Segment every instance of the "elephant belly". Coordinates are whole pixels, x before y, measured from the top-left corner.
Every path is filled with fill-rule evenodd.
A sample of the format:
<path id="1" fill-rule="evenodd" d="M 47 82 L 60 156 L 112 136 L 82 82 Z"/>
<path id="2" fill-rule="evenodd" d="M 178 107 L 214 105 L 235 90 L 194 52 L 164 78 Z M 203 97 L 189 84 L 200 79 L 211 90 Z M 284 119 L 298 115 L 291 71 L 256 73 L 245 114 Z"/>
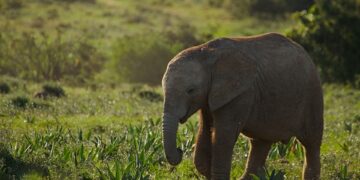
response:
<path id="1" fill-rule="evenodd" d="M 279 106 L 269 106 L 266 112 L 255 114 L 249 118 L 242 130 L 242 134 L 250 138 L 267 140 L 268 141 L 276 142 L 278 141 L 287 142 L 291 137 L 300 135 L 303 128 L 304 122 L 304 117 L 302 116 L 303 112 L 302 108 L 297 109 L 293 107 Z"/>
<path id="2" fill-rule="evenodd" d="M 291 137 L 296 136 L 296 133 L 292 132 L 287 129 L 277 130 L 280 128 L 276 128 L 274 129 L 270 127 L 264 128 L 258 127 L 260 128 L 244 128 L 241 133 L 247 137 L 253 139 L 260 139 L 273 142 L 279 142 L 277 141 L 285 142 L 285 143 L 289 141 Z"/>

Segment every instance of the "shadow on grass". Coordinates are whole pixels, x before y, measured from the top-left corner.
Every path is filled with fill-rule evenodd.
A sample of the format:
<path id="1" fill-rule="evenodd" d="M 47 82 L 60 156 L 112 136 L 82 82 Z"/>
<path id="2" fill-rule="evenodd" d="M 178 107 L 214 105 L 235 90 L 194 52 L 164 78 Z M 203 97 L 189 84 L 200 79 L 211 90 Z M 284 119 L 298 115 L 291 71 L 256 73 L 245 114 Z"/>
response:
<path id="1" fill-rule="evenodd" d="M 22 179 L 22 177 L 28 173 L 35 173 L 41 176 L 46 177 L 44 176 L 49 176 L 49 171 L 47 168 L 37 164 L 32 163 L 28 163 L 15 158 L 11 155 L 9 151 L 5 148 L 3 144 L 0 144 L 0 179 Z"/>

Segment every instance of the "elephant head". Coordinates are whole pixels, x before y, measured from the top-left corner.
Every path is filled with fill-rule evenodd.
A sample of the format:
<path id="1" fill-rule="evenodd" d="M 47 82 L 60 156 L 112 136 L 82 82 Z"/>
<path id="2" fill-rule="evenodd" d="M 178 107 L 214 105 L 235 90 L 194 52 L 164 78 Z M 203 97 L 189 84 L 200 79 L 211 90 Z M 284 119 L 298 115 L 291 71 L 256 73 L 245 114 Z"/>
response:
<path id="1" fill-rule="evenodd" d="M 202 108 L 209 107 L 210 111 L 214 111 L 220 108 L 229 102 L 234 98 L 249 88 L 253 82 L 255 71 L 255 65 L 239 51 L 235 53 L 233 49 L 235 45 L 234 40 L 224 38 L 211 41 L 202 45 L 193 47 L 182 51 L 171 60 L 168 65 L 162 81 L 162 85 L 165 97 L 164 100 L 163 123 L 164 148 L 167 160 L 172 165 L 176 165 L 180 163 L 182 158 L 182 151 L 176 147 L 176 135 L 179 123 L 185 123 L 188 118 L 197 111 Z M 238 71 L 230 70 L 235 68 Z"/>

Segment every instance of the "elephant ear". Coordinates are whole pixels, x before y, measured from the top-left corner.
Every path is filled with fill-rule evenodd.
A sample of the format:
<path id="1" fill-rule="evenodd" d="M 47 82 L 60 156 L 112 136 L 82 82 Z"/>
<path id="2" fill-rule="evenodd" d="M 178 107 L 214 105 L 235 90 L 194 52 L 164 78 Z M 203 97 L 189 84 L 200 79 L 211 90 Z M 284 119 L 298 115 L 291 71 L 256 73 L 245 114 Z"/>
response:
<path id="1" fill-rule="evenodd" d="M 216 60 L 214 65 L 213 63 L 212 78 L 208 99 L 209 97 L 209 106 L 212 111 L 216 110 L 221 107 L 228 103 L 236 97 L 249 90 L 253 87 L 256 75 L 256 64 L 242 52 L 238 51 L 234 52 L 234 50 L 219 54 Z"/>

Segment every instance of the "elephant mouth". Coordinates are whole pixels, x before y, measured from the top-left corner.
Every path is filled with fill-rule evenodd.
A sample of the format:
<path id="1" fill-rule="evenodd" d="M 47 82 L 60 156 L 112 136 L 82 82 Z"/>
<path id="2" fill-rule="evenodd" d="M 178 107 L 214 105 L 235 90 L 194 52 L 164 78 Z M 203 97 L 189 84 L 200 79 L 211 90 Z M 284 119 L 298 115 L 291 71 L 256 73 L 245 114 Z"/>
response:
<path id="1" fill-rule="evenodd" d="M 185 116 L 178 121 L 182 124 L 184 124 L 187 120 L 187 118 Z"/>
<path id="2" fill-rule="evenodd" d="M 190 109 L 192 108 L 189 107 L 186 112 L 184 116 L 181 118 L 180 117 L 180 121 L 179 119 L 180 124 L 184 124 L 186 121 L 187 123 L 187 121 L 189 117 L 192 113 L 190 113 Z"/>

